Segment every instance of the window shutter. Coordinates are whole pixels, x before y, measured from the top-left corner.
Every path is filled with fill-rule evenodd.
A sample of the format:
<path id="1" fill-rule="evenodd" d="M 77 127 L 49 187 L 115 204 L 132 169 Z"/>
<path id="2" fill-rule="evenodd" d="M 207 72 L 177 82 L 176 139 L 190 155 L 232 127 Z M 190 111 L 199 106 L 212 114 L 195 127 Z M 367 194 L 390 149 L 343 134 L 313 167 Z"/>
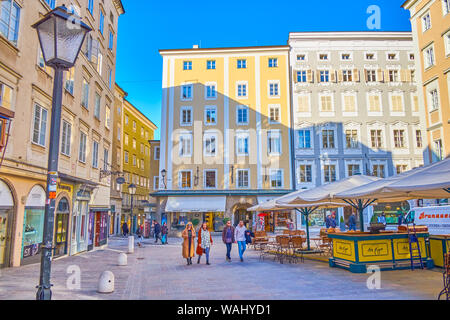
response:
<path id="1" fill-rule="evenodd" d="M 383 82 L 384 80 L 384 74 L 382 69 L 378 69 L 377 72 L 377 81 L 379 82 Z"/>
<path id="2" fill-rule="evenodd" d="M 359 82 L 360 80 L 359 70 L 357 69 L 353 69 L 353 78 L 354 82 Z"/>
<path id="3" fill-rule="evenodd" d="M 307 70 L 307 82 L 312 83 L 313 83 L 313 74 L 312 70 Z"/>
<path id="4" fill-rule="evenodd" d="M 411 70 L 407 70 L 406 73 L 406 81 L 408 82 L 412 82 L 412 72 Z"/>
<path id="5" fill-rule="evenodd" d="M 390 70 L 385 70 L 384 73 L 384 80 L 386 83 L 390 82 L 389 71 Z"/>
<path id="6" fill-rule="evenodd" d="M 330 81 L 332 82 L 336 82 L 336 74 L 335 72 L 337 71 L 333 70 L 330 70 Z"/>
<path id="7" fill-rule="evenodd" d="M 298 83 L 297 72 L 295 69 L 293 72 L 293 80 L 296 85 L 297 81 Z"/>
<path id="8" fill-rule="evenodd" d="M 318 69 L 316 72 L 317 83 L 321 83 L 320 75 L 320 71 Z"/>
<path id="9" fill-rule="evenodd" d="M 368 70 L 366 69 L 364 69 L 365 81 L 366 82 L 368 82 Z"/>
<path id="10" fill-rule="evenodd" d="M 343 72 L 342 70 L 338 70 L 338 82 L 343 82 Z"/>

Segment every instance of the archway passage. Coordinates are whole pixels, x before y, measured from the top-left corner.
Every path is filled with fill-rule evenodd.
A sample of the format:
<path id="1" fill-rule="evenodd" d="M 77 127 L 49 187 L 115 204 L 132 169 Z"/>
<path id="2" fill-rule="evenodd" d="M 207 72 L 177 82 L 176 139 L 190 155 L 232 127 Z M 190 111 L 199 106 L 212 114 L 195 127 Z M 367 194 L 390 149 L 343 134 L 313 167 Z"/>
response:
<path id="1" fill-rule="evenodd" d="M 253 226 L 253 221 L 254 213 L 247 210 L 249 208 L 253 205 L 249 204 L 239 204 L 234 207 L 233 212 L 234 221 L 233 225 L 236 226 L 238 225 L 240 221 L 243 221 L 246 228 L 251 230 Z"/>
<path id="2" fill-rule="evenodd" d="M 56 243 L 55 247 L 54 256 L 57 257 L 62 256 L 67 254 L 68 247 L 67 246 L 68 228 L 70 213 L 70 207 L 68 199 L 64 197 L 59 202 L 57 206 L 56 216 L 55 223 L 55 236 L 54 238 Z"/>
<path id="3" fill-rule="evenodd" d="M 12 227 L 13 225 L 12 220 L 14 213 L 14 199 L 11 191 L 8 185 L 4 181 L 0 180 L 0 268 L 9 267 L 10 261 L 10 253 L 12 241 Z"/>

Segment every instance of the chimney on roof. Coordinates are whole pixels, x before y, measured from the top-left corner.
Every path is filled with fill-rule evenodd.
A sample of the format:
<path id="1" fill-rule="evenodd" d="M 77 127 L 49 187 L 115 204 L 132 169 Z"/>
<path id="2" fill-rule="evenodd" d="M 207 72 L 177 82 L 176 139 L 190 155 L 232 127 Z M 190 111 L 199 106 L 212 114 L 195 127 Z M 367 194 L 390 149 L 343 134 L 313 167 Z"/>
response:
<path id="1" fill-rule="evenodd" d="M 198 44 L 194 44 L 196 45 L 193 45 L 193 49 L 199 49 L 199 45 Z"/>

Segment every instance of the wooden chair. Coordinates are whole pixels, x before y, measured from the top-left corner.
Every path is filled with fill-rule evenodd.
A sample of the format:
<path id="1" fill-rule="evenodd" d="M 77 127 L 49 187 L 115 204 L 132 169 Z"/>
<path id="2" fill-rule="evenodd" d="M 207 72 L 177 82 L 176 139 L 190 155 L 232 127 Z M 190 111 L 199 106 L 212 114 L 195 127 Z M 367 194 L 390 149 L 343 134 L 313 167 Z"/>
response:
<path id="1" fill-rule="evenodd" d="M 290 235 L 290 230 L 283 230 L 283 235 Z"/>
<path id="2" fill-rule="evenodd" d="M 297 263 L 299 258 L 302 262 L 304 262 L 303 251 L 303 246 L 306 241 L 306 239 L 301 236 L 294 236 L 293 238 L 292 236 L 291 242 L 293 254 L 292 259 Z M 300 255 L 300 257 L 296 256 L 299 255 Z"/>
<path id="3" fill-rule="evenodd" d="M 290 254 L 291 247 L 290 238 L 285 236 L 280 236 L 279 239 L 279 244 L 278 257 L 280 261 L 281 264 L 283 264 L 285 259 L 287 259 L 291 264 L 292 258 Z"/>
<path id="4" fill-rule="evenodd" d="M 253 245 L 255 250 L 257 250 L 257 247 L 259 247 L 259 250 L 263 250 L 263 248 L 269 243 L 267 235 L 265 231 L 256 231 L 255 233 L 255 237 L 253 240 Z"/>
<path id="5" fill-rule="evenodd" d="M 329 256 L 333 255 L 332 254 L 332 238 L 331 240 L 328 236 L 324 236 L 320 238 L 322 238 L 322 242 L 319 246 L 319 247 L 322 251 L 324 253 Z"/>

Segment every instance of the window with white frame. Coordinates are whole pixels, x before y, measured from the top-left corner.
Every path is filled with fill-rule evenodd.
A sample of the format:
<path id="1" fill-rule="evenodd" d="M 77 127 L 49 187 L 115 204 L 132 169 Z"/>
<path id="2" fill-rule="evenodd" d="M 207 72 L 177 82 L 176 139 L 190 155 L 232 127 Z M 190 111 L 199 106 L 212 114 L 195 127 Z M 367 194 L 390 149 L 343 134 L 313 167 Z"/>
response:
<path id="1" fill-rule="evenodd" d="M 209 106 L 205 107 L 205 124 L 208 125 L 213 125 L 217 124 L 217 108 L 214 106 Z"/>
<path id="2" fill-rule="evenodd" d="M 331 95 L 321 95 L 320 98 L 320 111 L 323 112 L 333 112 L 334 110 L 333 104 L 333 100 Z"/>
<path id="3" fill-rule="evenodd" d="M 135 149 L 137 148 L 137 141 L 134 137 L 133 139 L 133 140 L 132 144 L 134 150 Z"/>
<path id="4" fill-rule="evenodd" d="M 127 147 L 129 143 L 129 135 L 125 133 L 124 138 L 124 142 Z"/>
<path id="5" fill-rule="evenodd" d="M 397 175 L 398 175 L 404 172 L 408 171 L 408 165 L 404 164 L 397 164 L 396 167 L 396 171 Z"/>
<path id="6" fill-rule="evenodd" d="M 450 54 L 450 31 L 446 33 L 443 37 L 445 48 L 445 52 L 446 56 L 449 56 Z"/>
<path id="7" fill-rule="evenodd" d="M 372 69 L 367 69 L 365 70 L 366 76 L 366 82 L 371 83 L 377 82 L 377 74 L 376 70 Z"/>
<path id="8" fill-rule="evenodd" d="M 33 134 L 32 139 L 33 143 L 37 144 L 44 147 L 46 146 L 47 119 L 48 111 L 44 108 L 37 104 L 35 104 L 34 112 L 33 129 Z"/>
<path id="9" fill-rule="evenodd" d="M 305 70 L 300 70 L 302 71 L 297 71 L 297 82 L 300 83 L 306 83 L 307 81 L 307 71 Z"/>
<path id="10" fill-rule="evenodd" d="M 358 149 L 359 147 L 359 135 L 358 130 L 354 129 L 347 129 L 345 132 L 346 144 L 346 148 L 349 149 Z"/>
<path id="11" fill-rule="evenodd" d="M 269 108 L 269 123 L 280 123 L 281 119 L 281 114 L 280 116 L 281 111 L 281 107 L 278 105 L 270 105 Z"/>
<path id="12" fill-rule="evenodd" d="M 249 188 L 250 177 L 250 173 L 248 169 L 237 169 L 236 176 L 237 174 L 237 187 L 240 188 Z"/>
<path id="13" fill-rule="evenodd" d="M 372 164 L 372 175 L 376 177 L 383 178 L 385 178 L 386 177 L 385 172 L 385 165 L 383 164 L 376 163 Z"/>
<path id="14" fill-rule="evenodd" d="M 398 93 L 395 93 L 391 95 L 391 112 L 394 113 L 404 113 L 403 95 Z"/>
<path id="15" fill-rule="evenodd" d="M 213 189 L 217 188 L 217 171 L 215 170 L 205 170 L 204 173 L 204 185 L 205 189 Z"/>
<path id="16" fill-rule="evenodd" d="M 426 69 L 431 67 L 435 65 L 434 47 L 432 45 L 423 50 L 425 67 Z"/>
<path id="17" fill-rule="evenodd" d="M 442 0 L 443 12 L 444 15 L 448 15 L 446 14 L 450 13 L 450 0 Z"/>
<path id="18" fill-rule="evenodd" d="M 129 162 L 129 155 L 128 151 L 125 151 L 124 154 L 124 161 L 127 165 Z"/>
<path id="19" fill-rule="evenodd" d="M 342 76 L 343 82 L 352 82 L 353 80 L 353 70 L 349 69 L 346 69 L 342 70 Z"/>
<path id="20" fill-rule="evenodd" d="M 335 147 L 335 131 L 333 130 L 322 130 L 322 148 L 325 149 L 334 149 Z"/>
<path id="21" fill-rule="evenodd" d="M 387 53 L 387 60 L 392 61 L 397 61 L 398 59 L 398 54 L 396 53 Z"/>
<path id="22" fill-rule="evenodd" d="M 80 138 L 79 151 L 78 160 L 83 163 L 86 163 L 86 152 L 87 140 L 87 136 L 84 132 L 80 132 Z"/>
<path id="23" fill-rule="evenodd" d="M 205 87 L 206 95 L 206 99 L 213 99 L 217 98 L 216 84 L 207 84 Z"/>
<path id="24" fill-rule="evenodd" d="M 191 189 L 192 187 L 192 172 L 190 171 L 180 171 L 179 174 L 179 185 L 180 189 Z"/>
<path id="25" fill-rule="evenodd" d="M 430 29 L 431 27 L 431 17 L 430 13 L 426 13 L 422 18 L 422 22 L 423 32 L 424 32 Z"/>
<path id="26" fill-rule="evenodd" d="M 73 67 L 66 71 L 65 72 L 65 90 L 69 92 L 69 93 L 73 95 L 74 93 L 74 83 L 75 79 L 74 75 L 75 71 L 75 67 Z"/>
<path id="27" fill-rule="evenodd" d="M 100 120 L 100 116 L 101 102 L 101 96 L 96 91 L 95 96 L 94 114 L 94 117 L 98 120 Z"/>
<path id="28" fill-rule="evenodd" d="M 319 78 L 321 83 L 326 83 L 330 82 L 330 71 L 328 70 L 320 70 L 319 73 Z"/>
<path id="29" fill-rule="evenodd" d="M 436 140 L 434 140 L 433 151 L 433 156 L 432 154 L 433 162 L 435 162 L 440 161 L 444 159 L 443 146 L 441 138 Z"/>
<path id="30" fill-rule="evenodd" d="M 192 61 L 184 61 L 183 64 L 183 70 L 192 70 Z"/>
<path id="31" fill-rule="evenodd" d="M 297 131 L 298 132 L 298 136 L 299 142 L 298 147 L 301 149 L 311 149 L 312 145 L 311 134 L 311 130 L 309 129 L 302 129 Z"/>
<path id="32" fill-rule="evenodd" d="M 336 165 L 332 164 L 325 164 L 324 166 L 323 164 L 324 181 L 325 183 L 329 183 L 334 182 L 337 180 L 336 177 Z"/>
<path id="33" fill-rule="evenodd" d="M 17 46 L 18 37 L 20 21 L 21 13 L 21 8 L 15 1 L 11 0 L 2 0 L 0 3 L 0 32 L 4 37 Z"/>
<path id="34" fill-rule="evenodd" d="M 435 110 L 439 109 L 439 98 L 438 91 L 436 88 L 429 91 L 429 95 L 431 108 L 432 111 Z"/>
<path id="35" fill-rule="evenodd" d="M 369 113 L 381 113 L 381 94 L 377 93 L 369 93 L 368 95 Z"/>
<path id="36" fill-rule="evenodd" d="M 160 160 L 160 148 L 161 147 L 158 146 L 154 147 L 154 160 Z"/>
<path id="37" fill-rule="evenodd" d="M 347 172 L 349 177 L 352 176 L 356 175 L 361 174 L 360 165 L 358 164 L 348 164 L 347 167 Z"/>
<path id="38" fill-rule="evenodd" d="M 373 61 L 376 60 L 376 54 L 374 53 L 368 52 L 370 53 L 366 53 L 365 56 L 365 60 L 369 61 Z"/>
<path id="39" fill-rule="evenodd" d="M 187 85 L 182 85 L 181 90 L 181 100 L 192 100 L 193 96 L 193 85 L 191 84 L 185 84 Z"/>
<path id="40" fill-rule="evenodd" d="M 341 60 L 344 61 L 350 61 L 352 58 L 350 53 L 342 53 L 341 56 Z"/>
<path id="41" fill-rule="evenodd" d="M 278 97 L 279 95 L 279 83 L 277 82 L 270 82 L 269 85 L 269 96 L 272 97 Z"/>
<path id="42" fill-rule="evenodd" d="M 135 168 L 138 164 L 137 161 L 137 159 L 136 155 L 133 155 L 132 160 L 133 158 L 133 163 L 132 163 Z"/>
<path id="43" fill-rule="evenodd" d="M 271 169 L 270 172 L 270 184 L 271 188 L 282 188 L 283 186 L 283 170 L 279 169 Z"/>
<path id="44" fill-rule="evenodd" d="M 208 60 L 207 63 L 207 70 L 215 70 L 216 68 L 216 61 L 214 60 Z"/>
<path id="45" fill-rule="evenodd" d="M 237 111 L 236 109 L 237 117 L 237 124 L 240 125 L 247 125 L 249 121 L 249 110 L 247 106 L 244 106 L 240 105 L 242 106 L 237 106 Z"/>
<path id="46" fill-rule="evenodd" d="M 92 159 L 92 167 L 94 168 L 98 168 L 98 158 L 99 144 L 98 142 L 94 140 L 93 142 Z"/>
<path id="47" fill-rule="evenodd" d="M 328 61 L 328 54 L 324 53 L 320 54 L 319 55 L 319 60 L 322 61 Z"/>
<path id="48" fill-rule="evenodd" d="M 344 94 L 343 97 L 343 112 L 346 113 L 353 113 L 357 112 L 356 107 L 356 95 L 354 94 Z"/>
<path id="49" fill-rule="evenodd" d="M 204 141 L 204 152 L 205 156 L 216 156 L 216 145 L 217 139 L 216 135 L 210 134 L 205 134 Z"/>
<path id="50" fill-rule="evenodd" d="M 179 136 L 179 155 L 182 157 L 190 157 L 192 154 L 192 135 L 190 134 L 184 134 Z"/>
<path id="51" fill-rule="evenodd" d="M 397 148 L 404 148 L 406 147 L 405 138 L 405 130 L 401 129 L 395 129 L 394 131 L 393 129 L 394 141 L 394 147 Z"/>
<path id="52" fill-rule="evenodd" d="M 7 85 L 3 83 L 0 82 L 0 106 L 5 108 L 7 109 L 11 109 L 12 107 L 12 101 L 13 89 Z"/>
<path id="53" fill-rule="evenodd" d="M 109 166 L 109 150 L 108 148 L 104 148 L 103 161 L 103 170 L 106 171 L 108 170 Z"/>
<path id="54" fill-rule="evenodd" d="M 299 182 L 302 183 L 311 183 L 312 181 L 312 165 L 305 164 L 301 164 L 300 166 L 299 164 Z"/>
<path id="55" fill-rule="evenodd" d="M 67 156 L 70 156 L 71 152 L 71 133 L 72 125 L 68 122 L 64 120 L 62 122 L 62 126 L 61 145 L 61 153 Z"/>
<path id="56" fill-rule="evenodd" d="M 400 80 L 399 74 L 399 70 L 396 70 L 392 69 L 388 71 L 389 77 L 389 81 L 392 82 L 399 82 Z"/>
<path id="57" fill-rule="evenodd" d="M 245 83 L 238 83 L 237 86 L 237 96 L 240 98 L 246 98 L 247 96 L 247 84 Z"/>
<path id="58" fill-rule="evenodd" d="M 249 137 L 248 133 L 237 133 L 236 138 L 236 143 L 237 155 L 240 156 L 247 156 L 249 153 Z"/>
<path id="59" fill-rule="evenodd" d="M 268 61 L 268 67 L 270 68 L 274 68 L 278 67 L 278 59 L 276 58 L 269 58 Z"/>
<path id="60" fill-rule="evenodd" d="M 81 103 L 84 108 L 88 109 L 89 101 L 89 82 L 88 84 L 87 80 L 83 79 L 82 86 L 82 99 Z"/>
<path id="61" fill-rule="evenodd" d="M 237 62 L 237 69 L 246 69 L 247 67 L 247 60 L 245 59 L 238 59 Z"/>
<path id="62" fill-rule="evenodd" d="M 268 154 L 271 155 L 281 155 L 281 133 L 278 131 L 268 131 Z"/>
<path id="63" fill-rule="evenodd" d="M 375 149 L 379 149 L 383 148 L 383 133 L 381 129 L 372 129 L 371 131 L 370 129 L 371 143 L 371 147 Z"/>
<path id="64" fill-rule="evenodd" d="M 296 58 L 298 62 L 299 61 L 306 61 L 306 54 L 297 54 Z"/>
<path id="65" fill-rule="evenodd" d="M 309 94 L 301 94 L 303 95 L 299 95 L 297 99 L 298 103 L 297 112 L 302 113 L 310 113 L 310 99 Z"/>
<path id="66" fill-rule="evenodd" d="M 191 126 L 192 124 L 192 108 L 190 107 L 182 107 L 180 110 L 180 125 L 185 126 Z"/>

